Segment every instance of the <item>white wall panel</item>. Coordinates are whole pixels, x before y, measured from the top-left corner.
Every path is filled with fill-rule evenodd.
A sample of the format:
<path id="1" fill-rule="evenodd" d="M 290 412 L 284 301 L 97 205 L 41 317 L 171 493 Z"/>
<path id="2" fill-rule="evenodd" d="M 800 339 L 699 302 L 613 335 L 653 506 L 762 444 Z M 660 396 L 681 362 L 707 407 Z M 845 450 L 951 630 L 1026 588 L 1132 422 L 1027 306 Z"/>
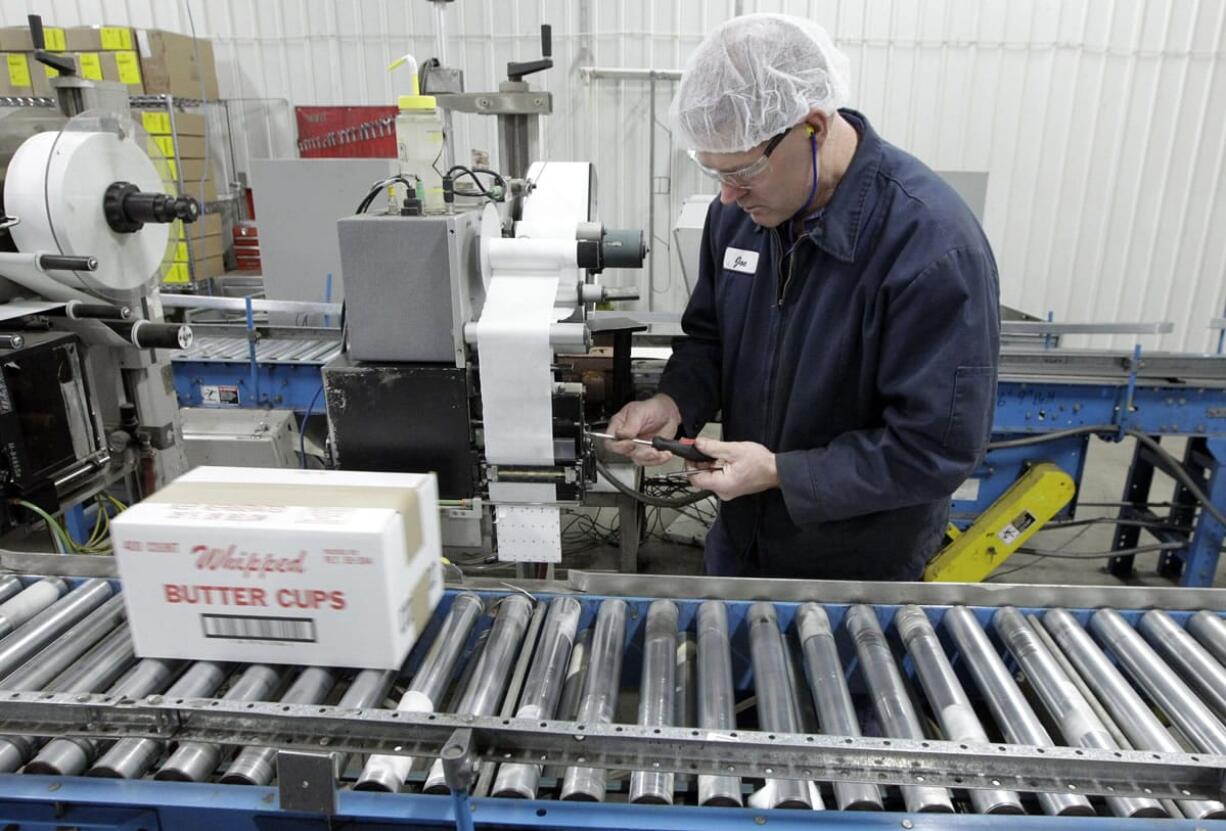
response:
<path id="1" fill-rule="evenodd" d="M 647 82 L 583 80 L 580 66 L 676 69 L 711 27 L 739 11 L 780 11 L 812 17 L 827 25 L 852 62 L 855 105 L 868 115 L 882 135 L 937 168 L 989 172 L 985 225 L 1000 264 L 1004 302 L 1065 320 L 1172 319 L 1175 335 L 1141 339 L 1147 347 L 1203 349 L 1217 341 L 1205 327 L 1226 305 L 1226 63 L 1223 51 L 1226 3 L 1213 0 L 667 0 L 457 0 L 447 8 L 449 62 L 464 69 L 469 90 L 493 88 L 510 60 L 535 57 L 540 22 L 554 25 L 555 69 L 530 79 L 553 93 L 556 111 L 541 132 L 545 155 L 556 159 L 585 158 L 597 164 L 603 218 L 608 223 L 644 227 L 654 204 L 655 308 L 675 308 L 684 302 L 684 286 L 668 245 L 670 224 L 685 196 L 709 188 L 670 139 L 666 115 L 674 84 L 656 84 L 654 126 Z M 223 96 L 286 99 L 293 104 L 389 103 L 408 86 L 402 71 L 388 75 L 386 64 L 403 53 L 434 55 L 434 8 L 425 0 L 189 0 L 196 32 L 215 40 Z M 59 24 L 124 23 L 190 32 L 185 0 L 8 0 L 0 5 L 0 24 L 20 24 L 30 9 Z M 492 119 L 458 118 L 458 159 L 467 159 L 468 148 L 497 149 Z M 1098 339 L 1092 345 L 1126 347 L 1132 338 Z M 656 138 L 656 168 L 649 169 L 649 138 Z M 629 272 L 618 280 L 645 280 Z"/>

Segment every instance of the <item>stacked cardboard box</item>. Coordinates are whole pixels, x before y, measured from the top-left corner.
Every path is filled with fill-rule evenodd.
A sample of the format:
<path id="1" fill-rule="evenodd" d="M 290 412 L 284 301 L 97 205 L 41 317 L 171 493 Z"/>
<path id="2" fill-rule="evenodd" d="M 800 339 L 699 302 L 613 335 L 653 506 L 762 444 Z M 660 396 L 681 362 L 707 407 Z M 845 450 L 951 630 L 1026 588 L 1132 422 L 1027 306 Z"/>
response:
<path id="1" fill-rule="evenodd" d="M 46 50 L 75 56 L 81 77 L 93 80 L 117 81 L 126 84 L 130 94 L 142 94 L 144 90 L 133 30 L 127 27 L 96 26 L 67 28 L 44 27 Z M 0 30 L 0 51 L 3 55 L 4 70 L 0 75 L 0 94 L 19 96 L 48 96 L 52 94 L 50 79 L 58 75 L 58 70 L 40 64 L 34 57 L 32 40 L 28 27 L 8 27 Z"/>
<path id="2" fill-rule="evenodd" d="M 220 98 L 218 87 L 214 56 L 210 41 L 158 30 L 138 30 L 136 35 L 146 93 L 165 94 L 188 98 L 214 100 Z"/>
<path id="3" fill-rule="evenodd" d="M 204 115 L 175 110 L 173 114 L 163 109 L 134 111 L 148 136 L 151 157 L 163 159 L 162 168 L 168 191 L 193 196 L 203 205 L 218 200 L 218 190 L 212 163 L 207 158 L 207 121 Z M 176 240 L 174 253 L 163 274 L 163 282 L 182 284 L 218 276 L 224 272 L 224 242 L 219 214 L 205 214 L 198 222 L 185 226 L 175 223 Z"/>
<path id="4" fill-rule="evenodd" d="M 117 81 L 126 85 L 130 95 L 138 95 L 145 92 L 139 57 L 136 51 L 136 39 L 134 31 L 127 27 L 101 26 L 71 27 L 65 30 L 67 51 L 77 54 L 81 76 L 93 80 Z"/>
<path id="5" fill-rule="evenodd" d="M 59 73 L 35 61 L 33 54 L 33 44 L 28 27 L 0 27 L 0 61 L 4 62 L 0 70 L 0 96 L 39 97 L 52 95 L 50 78 Z M 44 27 L 47 51 L 66 52 L 66 34 L 64 29 L 55 27 Z"/>
<path id="6" fill-rule="evenodd" d="M 219 95 L 214 55 L 210 41 L 158 30 L 134 30 L 128 27 L 94 26 L 64 28 L 44 26 L 46 50 L 74 55 L 78 62 L 80 74 L 87 79 L 117 81 L 125 84 L 131 94 L 166 94 L 187 98 L 217 100 Z M 33 57 L 33 44 L 28 27 L 0 27 L 0 94 L 25 97 L 52 95 L 50 80 L 58 71 L 39 64 Z"/>

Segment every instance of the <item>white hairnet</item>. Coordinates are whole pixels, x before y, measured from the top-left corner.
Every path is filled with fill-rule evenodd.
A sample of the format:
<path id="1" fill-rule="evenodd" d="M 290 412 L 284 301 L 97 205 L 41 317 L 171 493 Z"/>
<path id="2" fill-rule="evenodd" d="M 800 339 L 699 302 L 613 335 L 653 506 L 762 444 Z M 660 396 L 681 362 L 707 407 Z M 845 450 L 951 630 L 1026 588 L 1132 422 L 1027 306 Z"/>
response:
<path id="1" fill-rule="evenodd" d="M 820 25 L 802 18 L 777 14 L 755 14 L 732 18 L 714 31 L 703 41 L 687 63 L 670 113 L 680 141 L 694 151 L 721 153 L 744 152 L 803 120 L 815 108 L 830 114 L 850 99 L 849 63 Z"/>

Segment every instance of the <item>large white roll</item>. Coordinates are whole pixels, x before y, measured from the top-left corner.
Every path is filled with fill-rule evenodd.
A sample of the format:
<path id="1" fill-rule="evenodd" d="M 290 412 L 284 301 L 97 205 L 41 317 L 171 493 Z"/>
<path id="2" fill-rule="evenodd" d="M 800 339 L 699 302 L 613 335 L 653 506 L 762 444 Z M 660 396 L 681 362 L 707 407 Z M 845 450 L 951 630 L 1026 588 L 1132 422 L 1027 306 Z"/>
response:
<path id="1" fill-rule="evenodd" d="M 11 159 L 4 189 L 6 213 L 20 217 L 21 222 L 9 232 L 22 253 L 50 253 L 97 257 L 98 269 L 93 272 L 51 271 L 48 275 L 69 288 L 100 294 L 123 293 L 142 288 L 156 276 L 167 251 L 170 227 L 164 224 L 147 224 L 135 233 L 122 234 L 111 230 L 102 211 L 106 189 L 114 182 L 129 182 L 146 192 L 166 191 L 137 131 L 120 132 L 73 129 L 72 123 L 65 131 L 39 133 L 24 142 Z"/>

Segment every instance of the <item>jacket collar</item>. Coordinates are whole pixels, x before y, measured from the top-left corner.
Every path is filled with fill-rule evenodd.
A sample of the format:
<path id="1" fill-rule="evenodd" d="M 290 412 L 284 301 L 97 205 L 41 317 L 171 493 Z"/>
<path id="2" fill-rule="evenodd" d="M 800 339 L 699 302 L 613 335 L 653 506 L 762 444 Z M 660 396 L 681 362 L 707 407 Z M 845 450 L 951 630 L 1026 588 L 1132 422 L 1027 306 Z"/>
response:
<path id="1" fill-rule="evenodd" d="M 857 148 L 850 165 L 836 188 L 831 200 L 821 211 L 816 221 L 809 225 L 806 235 L 817 246 L 835 258 L 848 263 L 854 262 L 856 247 L 861 230 L 870 211 L 869 196 L 881 163 L 883 143 L 864 116 L 855 110 L 841 109 L 840 114 L 857 130 L 859 137 Z"/>

